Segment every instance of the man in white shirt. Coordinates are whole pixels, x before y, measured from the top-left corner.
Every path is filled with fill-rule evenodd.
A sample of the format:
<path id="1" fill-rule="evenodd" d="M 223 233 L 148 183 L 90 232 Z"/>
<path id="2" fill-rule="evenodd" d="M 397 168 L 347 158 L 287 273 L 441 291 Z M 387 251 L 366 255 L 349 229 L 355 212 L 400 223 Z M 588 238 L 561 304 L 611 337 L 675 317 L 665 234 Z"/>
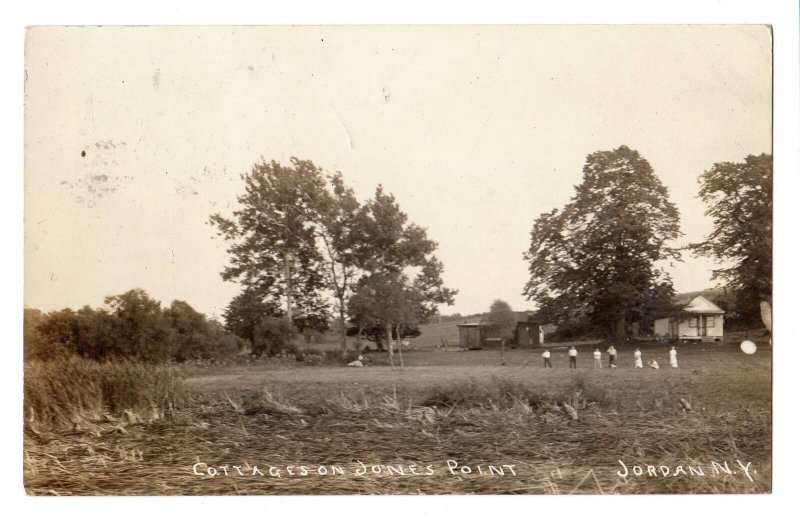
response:
<path id="1" fill-rule="evenodd" d="M 593 367 L 593 369 L 600 368 L 602 368 L 602 361 L 601 363 L 602 354 L 599 348 L 597 348 L 593 353 L 594 362 Z"/>
<path id="2" fill-rule="evenodd" d="M 573 345 L 569 350 L 569 355 L 570 359 L 569 362 L 569 367 L 572 368 L 577 368 L 577 350 Z"/>
<path id="3" fill-rule="evenodd" d="M 544 364 L 544 368 L 552 368 L 551 362 L 550 359 L 550 353 L 548 349 L 544 349 L 546 350 L 542 353 L 543 362 Z"/>

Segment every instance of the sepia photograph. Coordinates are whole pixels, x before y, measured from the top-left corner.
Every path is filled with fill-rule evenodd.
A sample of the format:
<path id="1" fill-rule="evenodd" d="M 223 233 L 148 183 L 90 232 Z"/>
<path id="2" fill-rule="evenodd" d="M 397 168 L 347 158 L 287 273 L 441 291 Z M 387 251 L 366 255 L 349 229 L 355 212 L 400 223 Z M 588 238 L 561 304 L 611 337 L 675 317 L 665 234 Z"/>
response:
<path id="1" fill-rule="evenodd" d="M 773 27 L 759 23 L 664 25 L 503 25 L 29 26 L 24 33 L 24 273 L 22 473 L 25 493 L 33 496 L 276 495 L 580 495 L 767 494 L 773 492 Z"/>

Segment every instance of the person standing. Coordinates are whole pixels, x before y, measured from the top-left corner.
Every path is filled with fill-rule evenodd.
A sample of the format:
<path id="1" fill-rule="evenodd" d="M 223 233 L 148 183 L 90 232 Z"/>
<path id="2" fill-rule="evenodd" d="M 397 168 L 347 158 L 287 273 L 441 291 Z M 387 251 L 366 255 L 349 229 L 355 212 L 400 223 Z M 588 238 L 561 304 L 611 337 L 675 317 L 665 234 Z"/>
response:
<path id="1" fill-rule="evenodd" d="M 670 351 L 669 352 L 669 359 L 671 368 L 678 368 L 677 356 L 677 352 L 675 346 L 672 346 Z"/>
<path id="2" fill-rule="evenodd" d="M 572 368 L 577 368 L 577 350 L 573 345 L 569 350 L 569 355 L 570 359 L 569 362 L 569 367 Z"/>
<path id="3" fill-rule="evenodd" d="M 642 356 L 641 352 L 639 348 L 637 348 L 634 353 L 634 364 L 635 368 L 643 368 Z"/>
<path id="4" fill-rule="evenodd" d="M 551 362 L 550 359 L 550 353 L 548 349 L 545 349 L 545 350 L 542 354 L 544 368 L 552 368 Z"/>
<path id="5" fill-rule="evenodd" d="M 599 348 L 596 348 L 594 352 L 593 351 L 593 356 L 594 360 L 593 369 L 600 368 L 602 368 L 602 361 L 601 363 L 602 354 Z"/>
<path id="6" fill-rule="evenodd" d="M 607 351 L 609 355 L 609 368 L 616 368 L 616 363 L 617 351 L 614 346 L 615 345 L 610 345 Z"/>

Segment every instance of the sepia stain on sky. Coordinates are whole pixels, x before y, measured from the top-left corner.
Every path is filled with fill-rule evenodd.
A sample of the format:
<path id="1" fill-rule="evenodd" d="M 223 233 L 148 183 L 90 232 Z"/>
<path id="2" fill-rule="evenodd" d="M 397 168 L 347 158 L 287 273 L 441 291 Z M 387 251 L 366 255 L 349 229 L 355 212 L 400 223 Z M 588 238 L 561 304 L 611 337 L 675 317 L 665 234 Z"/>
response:
<path id="1" fill-rule="evenodd" d="M 377 27 L 32 28 L 26 37 L 25 132 L 25 305 L 46 310 L 102 304 L 103 298 L 139 286 L 166 304 L 180 298 L 206 314 L 218 316 L 239 288 L 218 276 L 228 259 L 225 246 L 207 223 L 212 212 L 230 213 L 243 186 L 239 176 L 260 159 L 286 161 L 294 155 L 330 171 L 340 170 L 362 200 L 370 197 L 379 183 L 396 196 L 402 209 L 438 243 L 447 286 L 460 290 L 455 305 L 441 312 L 466 314 L 486 311 L 494 299 L 505 299 L 516 311 L 535 307 L 521 296 L 528 269 L 522 258 L 534 218 L 569 201 L 588 153 L 628 145 L 648 159 L 680 210 L 684 245 L 701 239 L 712 227 L 698 194 L 698 176 L 718 161 L 742 161 L 746 155 L 771 152 L 771 35 L 765 26 L 501 26 Z M 669 270 L 679 292 L 712 287 L 710 261 L 689 256 Z"/>

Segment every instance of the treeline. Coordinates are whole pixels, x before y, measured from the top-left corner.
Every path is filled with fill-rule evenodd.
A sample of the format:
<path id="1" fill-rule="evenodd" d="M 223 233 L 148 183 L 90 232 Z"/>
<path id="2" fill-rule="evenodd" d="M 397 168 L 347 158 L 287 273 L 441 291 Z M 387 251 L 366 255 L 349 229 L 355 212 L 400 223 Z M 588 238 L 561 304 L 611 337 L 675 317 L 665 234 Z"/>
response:
<path id="1" fill-rule="evenodd" d="M 437 314 L 439 304 L 452 304 L 456 291 L 445 287 L 442 277 L 443 265 L 434 254 L 438 244 L 429 238 L 425 229 L 410 221 L 392 194 L 379 185 L 370 199 L 361 202 L 340 173 L 328 174 L 309 161 L 292 158 L 290 164 L 262 161 L 242 176 L 244 191 L 238 198 L 238 207 L 229 215 L 213 214 L 209 221 L 229 244 L 230 263 L 222 272 L 223 280 L 241 283 L 242 291 L 229 304 L 224 315 L 228 330 L 250 340 L 255 350 L 262 350 L 257 337 L 259 329 L 274 331 L 278 337 L 291 333 L 293 329 L 325 329 L 331 316 L 335 316 L 342 350 L 346 349 L 345 321 L 349 321 L 359 328 L 380 330 L 384 339 L 396 335 L 404 328 L 424 323 Z M 282 328 L 277 320 L 289 325 Z"/>
<path id="2" fill-rule="evenodd" d="M 238 353 L 244 346 L 244 341 L 226 330 L 222 324 L 208 318 L 185 302 L 176 300 L 165 308 L 141 289 L 133 289 L 123 294 L 107 297 L 103 308 L 84 307 L 76 311 L 69 308 L 44 314 L 36 309 L 24 309 L 24 344 L 26 360 L 44 360 L 75 356 L 96 360 L 123 358 L 149 362 L 177 361 L 181 362 L 194 359 L 220 359 Z"/>
<path id="3" fill-rule="evenodd" d="M 772 155 L 749 156 L 741 163 L 718 163 L 699 177 L 699 196 L 709 205 L 706 214 L 713 218 L 713 231 L 701 242 L 680 249 L 675 243 L 681 236 L 678 208 L 670 201 L 668 191 L 645 158 L 625 145 L 614 150 L 596 152 L 587 156 L 582 179 L 568 205 L 539 215 L 532 225 L 530 248 L 523 254 L 529 265 L 530 278 L 522 293 L 539 306 L 538 319 L 559 325 L 559 334 L 571 337 L 590 336 L 610 336 L 622 341 L 636 329 L 646 332 L 652 325 L 654 315 L 675 312 L 673 284 L 666 267 L 682 260 L 682 253 L 689 252 L 717 263 L 712 275 L 725 290 L 725 307 L 731 324 L 760 325 L 760 301 L 772 302 Z"/>

